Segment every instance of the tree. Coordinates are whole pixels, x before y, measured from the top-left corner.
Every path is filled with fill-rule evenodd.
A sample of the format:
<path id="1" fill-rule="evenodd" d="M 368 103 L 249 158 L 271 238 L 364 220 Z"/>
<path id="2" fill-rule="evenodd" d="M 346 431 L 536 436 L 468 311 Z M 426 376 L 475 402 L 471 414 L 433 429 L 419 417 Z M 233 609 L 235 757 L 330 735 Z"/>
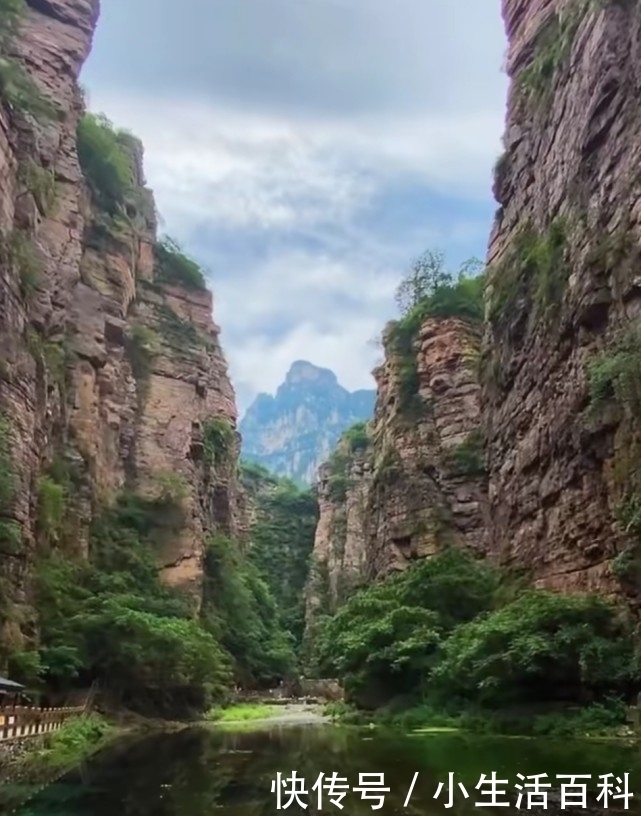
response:
<path id="1" fill-rule="evenodd" d="M 439 251 L 428 250 L 414 261 L 409 275 L 402 281 L 397 289 L 395 299 L 400 311 L 404 315 L 408 314 L 412 309 L 424 300 L 432 295 L 437 288 L 452 284 L 452 276 L 445 266 L 445 254 Z"/>

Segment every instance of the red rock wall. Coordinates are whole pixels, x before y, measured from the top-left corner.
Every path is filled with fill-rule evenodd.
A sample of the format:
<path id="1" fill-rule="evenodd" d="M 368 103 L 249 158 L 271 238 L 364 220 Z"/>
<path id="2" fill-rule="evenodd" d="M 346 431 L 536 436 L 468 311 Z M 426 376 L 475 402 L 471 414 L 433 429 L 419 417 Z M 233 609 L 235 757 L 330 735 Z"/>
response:
<path id="1" fill-rule="evenodd" d="M 74 490 L 67 496 L 65 548 L 82 557 L 87 555 L 89 527 L 94 514 L 126 488 L 153 495 L 167 474 L 180 479 L 186 490 L 181 500 L 185 523 L 180 533 L 159 544 L 159 569 L 167 582 L 191 592 L 196 610 L 200 604 L 205 536 L 212 530 L 234 535 L 244 532 L 242 498 L 236 479 L 238 448 L 235 397 L 213 319 L 211 293 L 156 282 L 153 246 L 156 240 L 155 206 L 142 172 L 142 144 L 129 140 L 136 172 L 136 211 L 129 220 L 109 221 L 95 208 L 80 169 L 76 147 L 76 127 L 84 108 L 77 77 L 89 50 L 98 9 L 97 0 L 40 0 L 32 5 L 16 44 L 16 55 L 38 86 L 56 99 L 59 117 L 38 122 L 0 104 L 0 229 L 5 247 L 17 230 L 38 256 L 39 275 L 33 291 L 26 295 L 20 265 L 4 251 L 0 265 L 0 414 L 11 427 L 11 454 L 19 482 L 12 506 L 0 508 L 0 517 L 18 524 L 23 541 L 17 552 L 3 556 L 0 572 L 6 583 L 2 593 L 14 609 L 4 625 L 4 642 L 19 647 L 24 632 L 33 635 L 32 581 L 34 561 L 43 544 L 37 528 L 39 478 L 57 458 L 74 467 Z M 21 180 L 27 162 L 55 174 L 55 202 L 44 209 Z M 222 419 L 231 429 L 226 453 L 212 466 L 203 455 L 203 427 L 210 418 Z M 148 370 L 136 371 L 135 347 L 143 337 L 149 343 Z"/>
<path id="2" fill-rule="evenodd" d="M 613 559 L 631 545 L 615 518 L 618 509 L 634 487 L 638 465 L 624 461 L 636 449 L 638 421 L 625 420 L 619 407 L 590 412 L 589 371 L 601 352 L 616 353 L 618 336 L 638 319 L 640 308 L 639 247 L 641 208 L 641 110 L 638 103 L 641 86 L 641 7 L 638 2 L 563 0 L 503 0 L 503 11 L 509 43 L 507 69 L 511 78 L 504 155 L 496 166 L 495 193 L 500 204 L 490 244 L 490 320 L 483 358 L 483 408 L 489 443 L 491 522 L 487 539 L 490 552 L 505 563 L 528 570 L 535 584 L 570 591 L 618 592 L 620 587 L 611 570 Z M 559 237 L 550 265 L 522 235 L 527 229 L 538 238 L 538 251 L 556 230 Z M 507 296 L 509 308 L 497 316 L 497 304 Z"/>

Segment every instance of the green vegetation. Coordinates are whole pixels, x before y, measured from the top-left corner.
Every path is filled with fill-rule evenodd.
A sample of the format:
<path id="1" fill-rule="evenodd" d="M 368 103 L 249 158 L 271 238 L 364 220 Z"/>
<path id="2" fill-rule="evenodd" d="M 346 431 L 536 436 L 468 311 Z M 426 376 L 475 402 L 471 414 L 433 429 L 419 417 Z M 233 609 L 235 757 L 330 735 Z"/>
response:
<path id="1" fill-rule="evenodd" d="M 385 708 L 390 717 L 420 705 L 424 722 L 445 725 L 463 725 L 476 719 L 486 724 L 516 718 L 523 729 L 523 719 L 534 712 L 549 717 L 537 725 L 541 732 L 559 727 L 553 715 L 569 706 L 595 705 L 594 711 L 575 714 L 582 726 L 599 711 L 604 724 L 620 717 L 621 707 L 614 699 L 632 697 L 641 685 L 641 664 L 632 624 L 619 609 L 600 598 L 588 596 L 564 596 L 507 584 L 505 575 L 466 552 L 448 548 L 441 553 L 354 595 L 321 629 L 317 644 L 317 657 L 321 673 L 342 678 L 349 698 L 363 708 Z M 433 712 L 440 712 L 441 720 L 436 722 Z"/>
<path id="2" fill-rule="evenodd" d="M 612 565 L 613 573 L 624 583 L 634 587 L 641 576 L 641 475 L 638 468 L 640 444 L 636 428 L 641 407 L 641 330 L 638 325 L 633 325 L 618 333 L 609 348 L 596 356 L 587 365 L 587 377 L 589 402 L 587 412 L 588 417 L 599 418 L 609 409 L 615 411 L 619 420 L 617 432 L 618 442 L 615 448 L 613 477 L 620 496 L 615 512 L 620 526 L 631 538 L 631 543 L 614 558 Z"/>
<path id="3" fill-rule="evenodd" d="M 242 552 L 239 544 L 224 536 L 218 535 L 210 538 L 207 546 L 205 564 L 205 598 L 203 612 L 204 629 L 212 633 L 231 658 L 235 682 L 244 687 L 269 687 L 293 673 L 295 665 L 292 638 L 282 629 L 276 603 L 255 565 Z"/>
<path id="4" fill-rule="evenodd" d="M 530 227 L 523 228 L 514 240 L 505 257 L 492 271 L 487 280 L 492 288 L 489 316 L 490 322 L 495 326 L 507 324 L 521 300 L 534 302 L 534 318 L 546 320 L 555 316 L 562 299 L 570 272 L 565 255 L 566 247 L 567 225 L 563 219 L 556 218 L 545 233 L 539 234 Z"/>
<path id="5" fill-rule="evenodd" d="M 18 35 L 21 23 L 27 8 L 24 0 L 0 0 L 0 98 L 12 109 L 39 119 L 49 119 L 55 116 L 56 109 L 51 101 L 46 98 L 19 62 L 9 55 L 8 51 L 11 41 Z"/>
<path id="6" fill-rule="evenodd" d="M 79 161 L 95 202 L 100 209 L 112 216 L 124 213 L 133 191 L 134 183 L 134 170 L 131 152 L 127 148 L 127 134 L 116 130 L 106 116 L 86 113 L 79 122 L 77 133 L 77 144 Z"/>
<path id="7" fill-rule="evenodd" d="M 329 468 L 328 491 L 329 498 L 334 502 L 339 503 L 345 501 L 350 482 L 349 481 L 349 470 L 351 463 L 351 456 L 342 450 L 339 441 L 339 446 L 333 451 L 328 462 Z"/>
<path id="8" fill-rule="evenodd" d="M 396 300 L 402 315 L 401 319 L 391 324 L 387 332 L 385 342 L 399 360 L 398 370 L 401 411 L 409 416 L 424 414 L 425 406 L 418 394 L 419 384 L 415 344 L 422 323 L 430 317 L 437 318 L 458 317 L 476 325 L 481 325 L 484 315 L 483 294 L 484 276 L 479 274 L 481 264 L 477 261 L 471 260 L 462 265 L 456 276 L 445 267 L 445 257 L 441 253 L 429 251 L 416 260 L 408 277 L 401 282 L 396 293 Z"/>
<path id="9" fill-rule="evenodd" d="M 173 347 L 179 350 L 192 347 L 200 348 L 206 345 L 206 340 L 191 321 L 181 318 L 171 307 L 164 303 L 156 305 L 155 309 L 157 318 L 157 329 L 160 335 Z"/>
<path id="10" fill-rule="evenodd" d="M 202 290 L 206 289 L 206 282 L 202 271 L 198 264 L 185 255 L 178 244 L 172 238 L 165 237 L 156 244 L 154 250 L 155 254 L 156 270 L 155 276 L 156 280 L 164 283 L 180 285 L 191 289 Z"/>
<path id="11" fill-rule="evenodd" d="M 49 545 L 57 543 L 60 539 L 65 519 L 66 499 L 67 499 L 65 487 L 49 476 L 42 476 L 38 481 L 38 530 L 41 541 Z"/>
<path id="12" fill-rule="evenodd" d="M 568 61 L 577 31 L 583 15 L 589 6 L 589 0 L 572 0 L 563 7 L 551 15 L 540 31 L 536 40 L 534 54 L 529 64 L 520 74 L 519 83 L 521 90 L 528 102 L 536 105 L 546 103 L 550 96 L 558 72 Z"/>
<path id="13" fill-rule="evenodd" d="M 606 403 L 615 403 L 625 416 L 637 415 L 641 407 L 641 332 L 638 327 L 632 327 L 621 333 L 610 349 L 599 355 L 589 363 L 587 371 L 590 403 L 591 409 L 595 411 L 603 408 Z"/>
<path id="14" fill-rule="evenodd" d="M 366 450 L 370 443 L 368 430 L 368 426 L 366 422 L 357 422 L 350 427 L 342 434 L 342 438 L 346 443 L 351 453 Z"/>
<path id="15" fill-rule="evenodd" d="M 11 516 L 18 483 L 12 452 L 12 446 L 11 427 L 8 418 L 0 413 L 0 555 L 4 556 L 15 555 L 19 553 L 22 540 L 21 528 Z M 0 620 L 6 606 L 5 599 L 0 597 Z M 2 595 L 2 587 L 0 587 L 0 596 Z"/>
<path id="16" fill-rule="evenodd" d="M 46 736 L 44 746 L 40 749 L 27 755 L 24 760 L 30 770 L 37 768 L 50 770 L 65 769 L 75 766 L 104 745 L 113 734 L 114 728 L 102 717 L 95 713 L 90 715 L 67 720 L 60 729 Z"/>
<path id="17" fill-rule="evenodd" d="M 464 441 L 457 446 L 449 453 L 448 460 L 449 465 L 453 473 L 457 475 L 476 476 L 481 475 L 485 473 L 484 457 L 484 438 L 481 430 L 473 430 Z"/>
<path id="18" fill-rule="evenodd" d="M 18 171 L 18 176 L 19 180 L 24 186 L 26 190 L 32 194 L 39 210 L 44 215 L 50 214 L 54 204 L 56 196 L 56 181 L 54 169 L 45 169 L 30 158 L 20 163 Z"/>
<path id="19" fill-rule="evenodd" d="M 40 281 L 42 273 L 42 264 L 33 241 L 24 230 L 14 229 L 11 233 L 0 237 L 0 261 L 13 269 L 18 274 L 22 296 L 28 300 L 34 295 Z"/>
<path id="20" fill-rule="evenodd" d="M 153 362 L 159 351 L 160 342 L 156 333 L 145 325 L 135 324 L 125 339 L 125 347 L 129 361 L 131 365 L 132 373 L 137 382 L 139 401 L 143 404 L 147 397 L 150 377 L 153 369 Z"/>
<path id="21" fill-rule="evenodd" d="M 188 598 L 160 583 L 157 568 L 157 550 L 164 540 L 173 538 L 183 523 L 180 509 L 162 497 L 156 500 L 144 499 L 133 494 L 123 494 L 115 504 L 96 517 L 92 528 L 89 562 L 76 561 L 64 556 L 59 550 L 41 558 L 37 567 L 37 606 L 40 622 L 39 675 L 48 685 L 60 688 L 86 684 L 96 679 L 117 701 L 146 713 L 186 713 L 207 708 L 213 700 L 223 698 L 229 678 L 228 659 L 214 637 L 193 619 Z"/>
<path id="22" fill-rule="evenodd" d="M 263 703 L 238 703 L 225 708 L 215 708 L 209 711 L 207 715 L 207 719 L 221 723 L 244 722 L 258 720 L 268 719 L 277 715 L 282 710 L 276 705 L 271 705 Z"/>
<path id="23" fill-rule="evenodd" d="M 251 466 L 243 465 L 242 478 L 257 507 L 256 519 L 251 530 L 252 545 L 249 551 L 249 559 L 256 567 L 268 586 L 276 602 L 280 622 L 283 629 L 290 634 L 297 647 L 302 643 L 304 624 L 304 589 L 308 574 L 308 563 L 312 551 L 318 515 L 316 499 L 311 491 L 300 489 L 287 479 L 277 479 L 259 466 L 260 482 L 255 481 L 256 470 Z"/>
<path id="24" fill-rule="evenodd" d="M 202 430 L 204 459 L 206 466 L 210 468 L 219 466 L 227 460 L 230 454 L 234 440 L 234 430 L 232 425 L 226 417 L 209 417 L 203 424 Z"/>
<path id="25" fill-rule="evenodd" d="M 358 422 L 353 425 L 342 434 L 337 446 L 328 460 L 329 471 L 328 486 L 328 494 L 332 501 L 339 503 L 345 500 L 350 485 L 349 472 L 355 456 L 367 450 L 370 444 L 370 432 L 366 422 Z"/>

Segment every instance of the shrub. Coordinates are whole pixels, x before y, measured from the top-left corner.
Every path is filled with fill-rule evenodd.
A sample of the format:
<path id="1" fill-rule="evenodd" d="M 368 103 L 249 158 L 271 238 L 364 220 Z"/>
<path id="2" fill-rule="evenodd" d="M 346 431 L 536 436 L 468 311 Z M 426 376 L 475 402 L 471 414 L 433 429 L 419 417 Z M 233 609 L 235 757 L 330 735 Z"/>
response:
<path id="1" fill-rule="evenodd" d="M 495 572 L 465 552 L 453 549 L 411 566 L 403 573 L 363 589 L 351 598 L 322 629 L 317 644 L 317 659 L 323 672 L 330 676 L 336 674 L 343 678 L 346 689 L 354 699 L 365 705 L 380 705 L 395 695 L 417 693 L 436 666 L 441 640 L 457 623 L 468 621 L 490 606 L 498 585 Z"/>
<path id="2" fill-rule="evenodd" d="M 42 264 L 32 240 L 24 230 L 15 229 L 8 235 L 2 238 L 0 246 L 0 255 L 3 262 L 18 273 L 21 293 L 25 299 L 30 299 L 34 294 L 40 282 L 42 271 Z"/>
<path id="3" fill-rule="evenodd" d="M 641 408 L 641 332 L 638 327 L 632 327 L 619 335 L 613 344 L 611 349 L 602 353 L 589 363 L 587 369 L 590 404 L 592 411 L 597 410 L 609 401 L 614 401 L 627 416 L 635 416 Z"/>
<path id="4" fill-rule="evenodd" d="M 20 163 L 18 174 L 19 179 L 28 192 L 32 194 L 38 208 L 43 215 L 49 214 L 55 201 L 56 193 L 56 183 L 55 172 L 51 169 L 46 169 L 32 160 L 28 159 Z"/>
<path id="5" fill-rule="evenodd" d="M 164 237 L 154 246 L 156 266 L 155 279 L 161 282 L 171 284 L 181 285 L 191 289 L 202 290 L 206 289 L 206 282 L 202 271 L 198 264 L 185 255 L 178 244 L 172 238 Z"/>
<path id="6" fill-rule="evenodd" d="M 535 45 L 534 55 L 530 63 L 520 74 L 519 85 L 527 100 L 535 104 L 544 103 L 548 98 L 558 72 L 569 58 L 574 40 L 582 15 L 589 3 L 584 0 L 574 0 L 565 7 L 551 16 L 539 33 Z"/>
<path id="7" fill-rule="evenodd" d="M 22 0 L 0 0 L 0 97 L 12 108 L 24 114 L 29 114 L 37 119 L 45 119 L 52 118 L 56 113 L 56 109 L 52 102 L 45 97 L 26 71 L 14 58 L 8 56 L 8 48 L 11 42 L 19 32 L 20 25 L 26 10 L 26 3 Z"/>
<path id="8" fill-rule="evenodd" d="M 291 639 L 282 628 L 274 599 L 254 564 L 244 557 L 238 544 L 227 537 L 218 535 L 208 539 L 205 560 L 205 583 L 203 617 L 205 626 L 223 646 L 232 659 L 236 681 L 243 685 L 269 687 L 293 673 L 295 662 Z"/>
<path id="9" fill-rule="evenodd" d="M 400 395 L 400 411 L 408 416 L 421 415 L 426 407 L 419 395 L 420 380 L 417 365 L 415 343 L 420 327 L 426 319 L 456 317 L 480 325 L 484 315 L 483 292 L 483 275 L 477 274 L 481 264 L 473 259 L 460 267 L 457 278 L 446 268 L 443 253 L 428 251 L 415 262 L 409 276 L 400 283 L 395 297 L 402 313 L 402 318 L 388 327 L 385 343 L 397 358 L 398 383 Z"/>
<path id="10" fill-rule="evenodd" d="M 249 560 L 255 565 L 277 603 L 282 627 L 293 636 L 295 643 L 300 645 L 303 637 L 305 610 L 305 586 L 308 576 L 308 563 L 313 547 L 318 514 L 317 503 L 311 491 L 301 489 L 285 480 L 272 477 L 268 484 L 272 489 L 264 490 L 259 489 L 253 500 L 257 510 L 250 532 L 252 544 L 248 554 Z"/>
<path id="11" fill-rule="evenodd" d="M 234 430 L 229 420 L 225 417 L 209 417 L 203 424 L 202 429 L 204 460 L 207 467 L 215 467 L 220 465 L 228 459 L 232 446 L 234 438 Z"/>
<path id="12" fill-rule="evenodd" d="M 41 641 L 40 656 L 45 680 L 62 688 L 96 678 L 123 703 L 146 713 L 159 713 L 182 716 L 194 709 L 205 710 L 215 697 L 221 698 L 229 681 L 229 661 L 214 636 L 193 619 L 193 609 L 181 592 L 163 585 L 159 579 L 155 548 L 164 531 L 173 537 L 185 521 L 165 499 L 150 500 L 126 493 L 113 506 L 98 513 L 91 527 L 89 562 L 76 562 L 57 555 L 40 559 L 37 565 L 37 604 Z"/>
<path id="13" fill-rule="evenodd" d="M 133 191 L 134 173 L 131 155 L 123 145 L 113 125 L 105 116 L 87 113 L 81 119 L 78 125 L 77 136 L 78 155 L 82 170 L 95 202 L 99 208 L 112 215 L 125 211 L 127 200 Z"/>
<path id="14" fill-rule="evenodd" d="M 554 315 L 561 301 L 570 272 L 569 266 L 565 258 L 567 225 L 563 219 L 557 218 L 544 233 L 538 233 L 530 226 L 523 228 L 517 235 L 502 261 L 493 269 L 488 281 L 492 288 L 489 313 L 489 320 L 495 326 L 507 322 L 521 299 L 533 298 L 535 319 L 546 319 Z"/>
<path id="15" fill-rule="evenodd" d="M 144 401 L 148 390 L 149 380 L 153 370 L 153 362 L 159 350 L 159 339 L 154 331 L 143 325 L 135 324 L 126 338 L 125 346 L 133 375 L 138 385 L 139 398 Z"/>
<path id="16" fill-rule="evenodd" d="M 12 510 L 18 484 L 12 452 L 12 445 L 11 426 L 8 418 L 0 413 L 0 551 L 3 556 L 19 554 L 22 543 L 22 532 L 20 526 L 9 516 Z"/>
<path id="17" fill-rule="evenodd" d="M 49 476 L 43 476 L 38 481 L 38 528 L 40 536 L 49 543 L 59 542 L 65 520 L 66 502 L 66 494 L 64 486 L 58 483 Z"/>
<path id="18" fill-rule="evenodd" d="M 531 589 L 502 608 L 460 627 L 444 645 L 443 659 L 434 672 L 434 684 L 450 697 L 458 696 L 489 706 L 503 706 L 511 702 L 542 700 L 576 700 L 591 694 L 596 696 L 630 691 L 639 675 L 639 660 L 629 626 L 621 621 L 617 610 L 601 599 L 587 596 L 563 596 Z"/>
<path id="19" fill-rule="evenodd" d="M 354 453 L 360 451 L 367 449 L 369 442 L 369 437 L 367 423 L 365 422 L 358 422 L 353 425 L 344 432 L 342 436 L 349 448 L 350 452 Z"/>
<path id="20" fill-rule="evenodd" d="M 205 340 L 196 327 L 191 321 L 182 318 L 169 306 L 163 303 L 156 306 L 157 324 L 158 331 L 168 344 L 179 350 L 185 349 L 187 347 L 201 347 L 205 344 Z"/>
<path id="21" fill-rule="evenodd" d="M 155 481 L 159 491 L 159 495 L 161 500 L 171 503 L 179 503 L 190 495 L 191 488 L 185 477 L 178 473 L 167 471 L 156 474 Z"/>

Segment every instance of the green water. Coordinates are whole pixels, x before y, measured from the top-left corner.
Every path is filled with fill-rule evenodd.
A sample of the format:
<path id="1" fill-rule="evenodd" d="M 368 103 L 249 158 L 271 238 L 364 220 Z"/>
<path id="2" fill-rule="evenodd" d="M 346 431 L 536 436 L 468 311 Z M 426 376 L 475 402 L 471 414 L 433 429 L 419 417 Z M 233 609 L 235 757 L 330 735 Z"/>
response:
<path id="1" fill-rule="evenodd" d="M 389 792 L 381 809 L 371 810 L 375 800 L 363 801 L 360 794 L 348 789 L 340 810 L 325 797 L 321 813 L 368 814 L 485 813 L 507 813 L 516 802 L 516 775 L 547 773 L 552 786 L 548 809 L 561 813 L 556 774 L 591 774 L 594 786 L 599 774 L 630 772 L 629 788 L 635 794 L 629 804 L 631 812 L 641 812 L 641 748 L 617 743 L 579 742 L 476 737 L 453 734 L 409 736 L 320 725 L 276 726 L 260 730 L 232 733 L 200 728 L 150 737 L 122 745 L 108 751 L 45 790 L 16 812 L 23 816 L 211 816 L 217 812 L 230 816 L 253 816 L 276 813 L 276 797 L 270 787 L 278 772 L 289 778 L 294 770 L 310 790 L 321 772 L 346 777 L 349 787 L 358 787 L 360 773 L 384 773 Z M 482 773 L 489 777 L 494 771 L 509 784 L 499 786 L 508 793 L 499 800 L 511 802 L 511 807 L 475 807 L 477 801 L 490 801 L 474 789 Z M 305 810 L 294 803 L 285 810 L 289 813 L 319 813 L 315 792 L 300 798 L 310 806 Z M 446 809 L 448 772 L 454 772 L 455 792 L 452 808 Z M 595 792 L 588 794 L 588 810 L 601 812 Z M 415 772 L 419 775 L 408 807 L 403 805 Z M 438 800 L 433 798 L 440 781 L 446 783 Z M 466 801 L 457 784 L 462 781 L 470 797 Z M 622 809 L 622 803 L 610 802 L 609 810 Z M 284 793 L 283 805 L 290 796 Z"/>

